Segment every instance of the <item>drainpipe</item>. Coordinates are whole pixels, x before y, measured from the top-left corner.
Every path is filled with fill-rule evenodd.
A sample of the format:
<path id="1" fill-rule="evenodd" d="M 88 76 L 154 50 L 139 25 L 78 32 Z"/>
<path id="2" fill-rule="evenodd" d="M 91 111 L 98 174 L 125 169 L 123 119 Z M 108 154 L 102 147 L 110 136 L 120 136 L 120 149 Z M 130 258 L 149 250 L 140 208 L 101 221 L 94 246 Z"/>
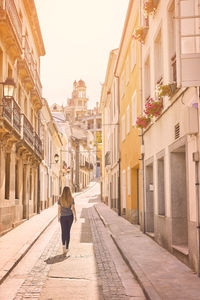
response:
<path id="1" fill-rule="evenodd" d="M 145 199 L 144 180 L 144 142 L 143 133 L 143 129 L 141 129 L 141 159 L 140 157 L 141 162 L 141 166 L 142 184 L 142 216 L 143 228 L 143 232 L 144 234 L 146 230 L 145 227 Z M 144 111 L 143 110 L 143 101 L 142 82 L 142 47 L 140 42 L 139 47 L 139 89 L 140 107 L 140 112 Z M 141 24 L 141 12 L 142 10 L 140 9 L 141 7 L 141 0 L 139 0 L 139 19 L 139 24 Z"/>
<path id="2" fill-rule="evenodd" d="M 196 137 L 196 149 L 197 151 L 193 153 L 193 160 L 195 163 L 195 178 L 196 196 L 196 201 L 197 219 L 197 225 L 198 251 L 198 275 L 200 278 L 200 206 L 199 189 L 199 155 L 198 138 L 198 134 Z M 197 99 L 199 99 L 199 94 L 198 87 L 196 88 L 197 94 Z M 199 109 L 198 111 L 198 121 L 199 119 Z M 198 132 L 199 130 L 199 123 L 198 125 Z"/>
<path id="3" fill-rule="evenodd" d="M 113 76 L 117 79 L 118 95 L 118 100 L 117 98 L 118 106 L 118 151 L 119 149 L 118 156 L 119 154 L 118 163 L 119 170 L 118 181 L 118 215 L 121 216 L 121 163 L 120 146 L 120 95 L 119 80 L 119 76 L 115 75 Z"/>
<path id="4" fill-rule="evenodd" d="M 37 191 L 37 214 L 41 213 L 40 212 L 40 165 L 39 163 L 37 170 L 38 168 L 37 173 L 38 186 Z M 38 117 L 39 118 L 38 123 L 39 123 L 38 126 L 39 124 L 38 129 L 38 135 L 40 138 L 40 111 Z"/>

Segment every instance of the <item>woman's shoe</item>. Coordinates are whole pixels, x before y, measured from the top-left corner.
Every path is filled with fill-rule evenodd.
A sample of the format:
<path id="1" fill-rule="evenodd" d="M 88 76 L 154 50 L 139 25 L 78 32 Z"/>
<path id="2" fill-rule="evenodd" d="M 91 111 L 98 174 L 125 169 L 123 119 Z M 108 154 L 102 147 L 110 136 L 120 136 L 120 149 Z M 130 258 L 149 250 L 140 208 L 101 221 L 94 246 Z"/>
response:
<path id="1" fill-rule="evenodd" d="M 65 246 L 63 246 L 63 253 L 64 255 L 67 254 L 67 250 Z"/>

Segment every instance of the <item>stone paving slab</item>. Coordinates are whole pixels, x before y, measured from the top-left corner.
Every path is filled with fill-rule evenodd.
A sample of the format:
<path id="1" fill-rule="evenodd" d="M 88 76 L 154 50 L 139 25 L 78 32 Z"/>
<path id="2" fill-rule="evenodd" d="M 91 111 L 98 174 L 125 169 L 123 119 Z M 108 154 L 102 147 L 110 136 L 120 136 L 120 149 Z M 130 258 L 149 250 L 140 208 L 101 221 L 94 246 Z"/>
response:
<path id="1" fill-rule="evenodd" d="M 195 274 L 187 266 L 182 263 L 175 257 L 147 236 L 140 231 L 138 225 L 133 225 L 123 218 L 119 216 L 107 206 L 102 203 L 97 203 L 95 207 L 104 224 L 109 230 L 114 241 L 126 262 L 140 283 L 148 299 L 157 300 L 161 299 L 180 300 L 200 300 L 200 278 Z"/>
<path id="2" fill-rule="evenodd" d="M 0 285 L 12 270 L 28 251 L 44 231 L 55 218 L 57 215 L 57 205 L 53 206 L 43 211 L 39 214 L 34 216 L 30 219 L 24 222 L 20 225 L 7 233 L 0 238 Z"/>

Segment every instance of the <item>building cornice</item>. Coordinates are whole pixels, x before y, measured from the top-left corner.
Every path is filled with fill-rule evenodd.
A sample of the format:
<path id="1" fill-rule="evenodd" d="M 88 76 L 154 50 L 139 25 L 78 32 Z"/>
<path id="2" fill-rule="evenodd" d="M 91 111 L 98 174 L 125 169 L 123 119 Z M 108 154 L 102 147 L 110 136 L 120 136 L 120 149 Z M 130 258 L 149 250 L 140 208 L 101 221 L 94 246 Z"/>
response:
<path id="1" fill-rule="evenodd" d="M 139 19 L 139 1 L 137 0 L 130 0 L 129 3 L 125 21 L 121 39 L 120 43 L 118 56 L 115 69 L 114 72 L 115 76 L 120 76 L 122 65 L 123 67 L 124 57 L 126 56 L 128 45 L 132 37 L 134 25 L 135 25 L 137 17 L 137 15 Z"/>
<path id="2" fill-rule="evenodd" d="M 23 0 L 23 3 L 26 10 L 27 14 L 31 27 L 31 28 L 36 45 L 39 56 L 44 56 L 46 52 L 45 51 L 44 43 L 43 40 L 39 23 L 39 21 L 34 0 Z"/>

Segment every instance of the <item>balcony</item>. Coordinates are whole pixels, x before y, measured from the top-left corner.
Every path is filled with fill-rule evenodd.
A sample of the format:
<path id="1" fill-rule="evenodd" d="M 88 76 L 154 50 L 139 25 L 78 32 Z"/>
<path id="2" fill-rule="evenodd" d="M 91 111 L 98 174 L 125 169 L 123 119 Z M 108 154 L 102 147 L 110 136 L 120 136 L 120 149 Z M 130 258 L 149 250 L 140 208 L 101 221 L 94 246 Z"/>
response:
<path id="1" fill-rule="evenodd" d="M 22 148 L 23 149 L 27 149 L 27 143 L 29 147 L 29 151 L 35 154 L 40 158 L 38 159 L 42 159 L 42 143 L 40 138 L 36 132 L 34 134 L 33 128 L 30 122 L 25 115 L 21 113 L 21 110 L 14 98 L 3 98 L 2 103 L 0 106 L 0 131 L 6 133 L 10 133 L 9 134 L 14 137 L 12 139 L 17 141 L 21 143 L 17 146 Z"/>
<path id="2" fill-rule="evenodd" d="M 5 129 L 9 129 L 12 128 L 14 129 L 14 133 L 20 135 L 21 125 L 21 115 L 20 108 L 16 102 L 13 98 L 5 98 L 2 100 L 1 119 L 5 127 Z"/>
<path id="3" fill-rule="evenodd" d="M 11 54 L 16 57 L 17 56 L 15 55 L 20 56 L 22 52 L 22 23 L 14 1 L 15 0 L 6 0 L 4 1 L 0 0 L 0 7 L 2 11 L 0 15 L 0 27 L 2 28 L 1 33 L 2 37 L 2 41 L 4 41 L 10 53 Z M 13 42 L 14 39 L 14 44 Z"/>

